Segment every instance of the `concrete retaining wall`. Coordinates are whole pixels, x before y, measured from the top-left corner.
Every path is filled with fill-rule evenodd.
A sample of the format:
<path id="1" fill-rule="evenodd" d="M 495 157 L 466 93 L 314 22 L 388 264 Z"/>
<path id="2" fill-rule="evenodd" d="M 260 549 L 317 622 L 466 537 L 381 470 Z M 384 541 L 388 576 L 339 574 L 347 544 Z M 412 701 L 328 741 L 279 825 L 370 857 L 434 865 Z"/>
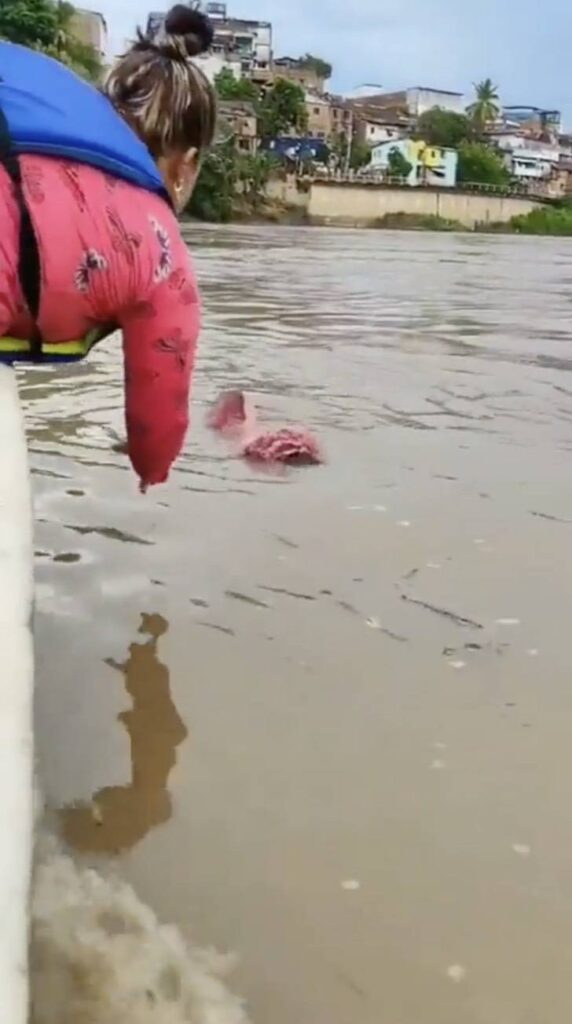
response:
<path id="1" fill-rule="evenodd" d="M 289 175 L 284 178 L 271 178 L 266 187 L 266 194 L 269 199 L 280 203 L 286 206 L 294 207 L 304 209 L 308 207 L 310 198 L 310 191 L 309 184 L 303 189 L 298 183 L 295 175 Z"/>
<path id="2" fill-rule="evenodd" d="M 538 202 L 524 198 L 505 198 L 494 195 L 465 193 L 440 189 L 418 188 L 390 188 L 373 184 L 314 182 L 311 187 L 308 205 L 308 214 L 311 220 L 319 224 L 371 226 L 388 214 L 405 214 L 419 216 L 437 216 L 457 222 L 468 228 L 474 228 L 478 223 L 507 222 L 514 216 L 528 213 L 542 205 Z"/>

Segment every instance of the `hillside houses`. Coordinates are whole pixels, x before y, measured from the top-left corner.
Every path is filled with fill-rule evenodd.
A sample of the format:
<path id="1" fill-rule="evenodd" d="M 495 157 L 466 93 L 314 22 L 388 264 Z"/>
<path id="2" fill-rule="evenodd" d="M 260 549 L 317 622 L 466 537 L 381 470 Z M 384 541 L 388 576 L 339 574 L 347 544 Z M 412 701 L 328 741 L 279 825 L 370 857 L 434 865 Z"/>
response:
<path id="1" fill-rule="evenodd" d="M 322 164 L 327 173 L 347 174 L 351 165 L 354 173 L 378 179 L 389 178 L 392 150 L 398 151 L 413 168 L 406 181 L 411 186 L 453 187 L 459 158 L 450 148 L 431 145 L 432 139 L 419 138 L 419 119 L 435 108 L 453 115 L 466 115 L 469 102 L 462 92 L 419 84 L 395 91 L 384 91 L 381 86 L 364 86 L 343 97 L 328 92 L 328 64 L 318 59 L 276 55 L 273 27 L 269 21 L 234 17 L 226 2 L 208 0 L 202 5 L 214 24 L 214 40 L 211 52 L 196 59 L 212 83 L 224 69 L 237 79 L 249 79 L 262 94 L 282 78 L 303 89 L 307 117 L 305 134 L 287 130 L 281 139 L 265 140 L 265 144 L 284 159 Z M 516 190 L 555 198 L 572 194 L 572 138 L 563 135 L 560 111 L 525 105 L 500 106 L 496 122 L 477 126 L 473 139 L 498 152 Z M 220 102 L 220 133 L 226 137 L 232 133 L 239 151 L 255 155 L 260 144 L 255 103 Z M 149 16 L 148 27 L 158 29 L 164 14 L 154 13 Z"/>

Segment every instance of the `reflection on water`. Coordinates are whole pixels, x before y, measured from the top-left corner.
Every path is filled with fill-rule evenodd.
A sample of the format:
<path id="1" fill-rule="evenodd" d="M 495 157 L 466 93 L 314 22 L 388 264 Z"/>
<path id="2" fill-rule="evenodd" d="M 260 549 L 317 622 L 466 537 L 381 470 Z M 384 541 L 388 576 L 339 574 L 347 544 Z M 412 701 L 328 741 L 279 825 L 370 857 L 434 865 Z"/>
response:
<path id="1" fill-rule="evenodd" d="M 168 669 L 159 659 L 157 650 L 158 640 L 168 631 L 168 624 L 162 616 L 143 614 L 139 632 L 150 638 L 144 642 L 131 644 L 128 658 L 122 665 L 109 658 L 106 663 L 124 675 L 126 690 L 133 702 L 132 709 L 121 713 L 118 718 L 130 737 L 132 773 L 129 785 L 106 787 L 95 794 L 90 806 L 65 807 L 60 813 L 63 836 L 74 849 L 82 852 L 117 853 L 131 848 L 154 828 L 167 822 L 172 812 L 171 798 L 167 787 L 170 773 L 176 762 L 176 748 L 187 738 L 187 730 L 176 709 L 170 694 Z"/>

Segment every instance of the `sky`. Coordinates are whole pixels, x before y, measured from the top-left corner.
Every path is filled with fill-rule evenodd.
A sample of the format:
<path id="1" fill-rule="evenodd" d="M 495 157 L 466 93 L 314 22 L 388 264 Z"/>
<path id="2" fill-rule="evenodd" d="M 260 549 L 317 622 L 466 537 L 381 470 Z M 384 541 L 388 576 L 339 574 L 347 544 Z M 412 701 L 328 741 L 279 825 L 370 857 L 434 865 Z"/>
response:
<path id="1" fill-rule="evenodd" d="M 277 56 L 311 52 L 330 61 L 335 67 L 331 90 L 343 93 L 363 84 L 377 83 L 387 92 L 416 85 L 453 90 L 471 95 L 472 83 L 490 76 L 499 88 L 502 101 L 507 104 L 534 105 L 562 110 L 566 126 L 572 130 L 572 4 L 565 0 L 437 0 L 270 0 L 227 0 L 230 15 L 273 21 L 274 31 L 274 51 Z M 139 21 L 146 22 L 146 9 L 139 0 L 91 0 L 91 6 L 98 6 L 108 21 L 112 45 L 117 52 Z M 165 0 L 150 1 L 150 9 L 162 10 L 171 5 Z"/>

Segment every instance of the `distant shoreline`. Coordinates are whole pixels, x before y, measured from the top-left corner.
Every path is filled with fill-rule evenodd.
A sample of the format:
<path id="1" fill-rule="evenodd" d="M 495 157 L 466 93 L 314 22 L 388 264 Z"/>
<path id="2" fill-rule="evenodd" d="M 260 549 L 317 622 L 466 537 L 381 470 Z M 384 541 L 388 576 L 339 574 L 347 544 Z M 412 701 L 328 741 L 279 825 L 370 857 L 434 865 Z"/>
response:
<path id="1" fill-rule="evenodd" d="M 256 207 L 243 203 L 238 204 L 231 218 L 225 222 L 231 224 L 274 225 L 294 227 L 329 227 L 339 229 L 364 230 L 368 231 L 385 230 L 412 232 L 460 233 L 467 234 L 500 234 L 518 236 L 572 237 L 572 209 L 566 206 L 561 208 L 550 207 L 504 222 L 478 224 L 471 228 L 456 221 L 437 216 L 400 213 L 387 214 L 368 224 L 346 221 L 325 221 L 309 217 L 305 210 L 294 206 L 289 206 L 272 201 Z M 183 224 L 199 223 L 206 224 L 221 223 L 194 218 L 185 218 Z"/>

